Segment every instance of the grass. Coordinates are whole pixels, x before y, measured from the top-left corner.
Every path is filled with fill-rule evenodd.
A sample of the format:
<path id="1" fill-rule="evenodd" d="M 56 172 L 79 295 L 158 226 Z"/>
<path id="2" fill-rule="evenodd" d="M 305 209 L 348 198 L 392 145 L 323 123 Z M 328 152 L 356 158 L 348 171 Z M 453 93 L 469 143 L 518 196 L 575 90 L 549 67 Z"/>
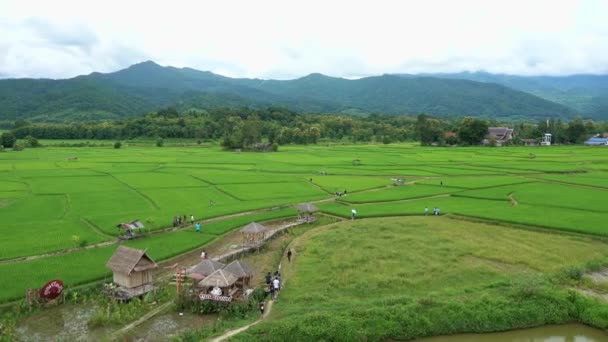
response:
<path id="1" fill-rule="evenodd" d="M 4 152 L 0 156 L 0 260 L 58 251 L 115 239 L 117 223 L 140 219 L 151 232 L 171 226 L 174 215 L 193 215 L 200 220 L 260 209 L 286 206 L 309 201 L 332 199 L 335 191 L 348 190 L 348 195 L 340 198 L 344 203 L 318 203 L 322 211 L 349 218 L 351 208 L 357 208 L 360 217 L 422 215 L 425 207 L 441 207 L 441 214 L 453 214 L 503 223 L 606 236 L 604 207 L 608 177 L 608 157 L 603 150 L 578 147 L 524 148 L 518 147 L 495 149 L 474 147 L 453 149 L 417 147 L 411 144 L 387 145 L 344 145 L 284 146 L 279 153 L 230 153 L 211 145 L 180 141 L 166 141 L 168 148 L 156 148 L 153 141 L 127 141 L 119 151 L 112 148 L 112 142 L 94 141 L 95 147 L 70 147 L 64 142 L 42 141 L 48 147 Z M 55 272 L 43 262 L 25 272 L 37 271 L 30 281 L 22 280 L 6 285 L 8 290 L 0 298 L 11 298 L 44 279 L 64 276 L 72 283 L 86 282 L 103 274 L 106 255 L 92 253 L 90 257 L 79 258 L 79 252 L 62 256 L 66 271 Z M 188 239 L 190 232 L 177 235 L 161 235 L 149 239 L 150 247 L 161 246 L 157 259 L 197 246 L 201 241 Z M 293 214 L 290 208 L 243 218 L 205 224 L 202 229 L 209 234 L 221 234 L 253 220 L 261 221 Z M 400 187 L 389 186 L 396 176 L 416 183 Z M 68 269 L 79 261 L 84 269 L 96 270 L 73 275 Z M 5 273 L 10 277 L 30 262 L 14 264 L 15 270 Z M 520 203 L 513 207 L 506 196 L 510 193 Z M 558 181 L 575 185 L 556 184 L 548 181 Z M 352 165 L 357 158 L 361 165 Z"/>
<path id="2" fill-rule="evenodd" d="M 387 218 L 340 223 L 304 235 L 294 246 L 296 258 L 292 264 L 284 265 L 283 272 L 288 284 L 273 308 L 272 319 L 255 326 L 232 339 L 238 341 L 265 340 L 269 341 L 348 340 L 366 340 L 409 339 L 425 336 L 463 332 L 487 332 L 580 320 L 604 328 L 608 323 L 596 323 L 608 313 L 608 306 L 567 292 L 555 278 L 564 268 L 581 266 L 590 260 L 606 260 L 608 253 L 605 243 L 588 238 L 573 237 L 503 228 L 482 224 L 461 222 L 443 218 L 416 218 Z"/>

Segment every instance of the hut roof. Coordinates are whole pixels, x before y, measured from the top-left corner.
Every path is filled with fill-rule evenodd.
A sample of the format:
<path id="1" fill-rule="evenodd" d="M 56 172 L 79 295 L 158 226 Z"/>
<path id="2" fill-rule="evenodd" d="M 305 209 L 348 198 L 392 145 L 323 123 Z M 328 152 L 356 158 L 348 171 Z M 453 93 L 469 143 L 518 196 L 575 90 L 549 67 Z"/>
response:
<path id="1" fill-rule="evenodd" d="M 143 229 L 144 227 L 143 223 L 142 222 L 138 220 L 134 220 L 134 221 L 127 223 L 121 223 L 116 226 L 119 228 L 121 228 L 127 230 L 132 230 Z"/>
<path id="2" fill-rule="evenodd" d="M 304 203 L 296 206 L 296 210 L 303 212 L 308 212 L 310 213 L 315 212 L 319 210 L 316 206 L 310 203 Z"/>
<path id="3" fill-rule="evenodd" d="M 252 267 L 238 260 L 234 260 L 234 261 L 224 267 L 223 270 L 231 273 L 237 277 L 238 278 L 249 277 L 253 275 L 254 271 Z"/>
<path id="4" fill-rule="evenodd" d="M 192 278 L 201 279 L 211 274 L 217 270 L 224 268 L 225 264 L 209 259 L 207 259 L 194 266 L 188 269 L 188 275 Z"/>
<path id="5" fill-rule="evenodd" d="M 119 246 L 105 266 L 109 268 L 114 272 L 129 274 L 134 271 L 138 272 L 156 268 L 157 264 L 148 256 L 144 250 L 135 249 L 123 246 Z"/>
<path id="6" fill-rule="evenodd" d="M 237 277 L 231 273 L 220 269 L 215 271 L 199 282 L 199 286 L 206 287 L 227 287 L 233 285 L 237 281 Z"/>
<path id="7" fill-rule="evenodd" d="M 240 230 L 240 232 L 245 233 L 253 234 L 256 233 L 260 233 L 266 231 L 267 229 L 266 227 L 260 224 L 255 222 L 251 222 L 251 223 L 247 225 Z"/>

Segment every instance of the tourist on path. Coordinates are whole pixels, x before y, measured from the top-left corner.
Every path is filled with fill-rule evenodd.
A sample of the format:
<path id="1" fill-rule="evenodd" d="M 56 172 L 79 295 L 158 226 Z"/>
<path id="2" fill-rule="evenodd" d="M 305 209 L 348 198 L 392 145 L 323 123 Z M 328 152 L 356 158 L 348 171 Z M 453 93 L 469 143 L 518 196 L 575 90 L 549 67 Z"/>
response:
<path id="1" fill-rule="evenodd" d="M 273 284 L 271 284 L 269 288 L 270 292 L 271 299 L 275 300 L 275 289 Z"/>
<path id="2" fill-rule="evenodd" d="M 201 259 L 207 259 L 207 254 L 205 250 L 203 249 L 202 253 L 201 254 Z"/>
<path id="3" fill-rule="evenodd" d="M 273 286 L 276 293 L 277 291 L 277 294 L 280 290 L 280 282 L 278 277 L 274 277 L 276 278 L 273 281 Z"/>
<path id="4" fill-rule="evenodd" d="M 200 233 L 201 229 L 201 225 L 200 223 L 196 223 L 195 227 L 195 231 L 198 233 Z"/>
<path id="5" fill-rule="evenodd" d="M 292 252 L 290 248 L 287 253 L 288 262 L 292 261 L 291 260 Z"/>
<path id="6" fill-rule="evenodd" d="M 265 280 L 267 285 L 270 285 L 272 281 L 272 277 L 270 272 L 267 272 L 266 277 L 265 275 Z"/>
<path id="7" fill-rule="evenodd" d="M 194 215 L 192 215 L 190 216 L 191 224 L 193 224 L 195 219 Z"/>
<path id="8" fill-rule="evenodd" d="M 260 301 L 258 305 L 259 305 L 259 309 L 262 316 L 264 313 L 265 307 L 265 303 L 262 299 L 262 301 Z"/>
<path id="9" fill-rule="evenodd" d="M 429 211 L 428 207 L 425 207 L 424 210 L 425 216 L 428 216 Z"/>
<path id="10" fill-rule="evenodd" d="M 352 209 L 351 212 L 351 220 L 354 220 L 356 218 L 357 212 L 355 209 Z"/>

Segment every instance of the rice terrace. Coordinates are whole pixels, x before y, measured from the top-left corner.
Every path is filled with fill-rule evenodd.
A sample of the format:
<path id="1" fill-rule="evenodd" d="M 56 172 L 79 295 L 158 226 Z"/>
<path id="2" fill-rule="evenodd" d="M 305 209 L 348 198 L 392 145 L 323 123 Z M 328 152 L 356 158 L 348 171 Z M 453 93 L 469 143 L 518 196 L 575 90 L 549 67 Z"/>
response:
<path id="1" fill-rule="evenodd" d="M 37 289 L 50 279 L 61 279 L 68 293 L 84 291 L 82 285 L 111 281 L 111 271 L 104 265 L 119 245 L 143 249 L 159 263 L 207 247 L 250 222 L 269 222 L 297 216 L 292 206 L 309 201 L 319 208 L 319 222 L 288 240 L 295 260 L 281 263 L 286 286 L 267 319 L 230 338 L 237 340 L 371 340 L 404 339 L 465 332 L 488 332 L 578 321 L 601 329 L 608 329 L 608 281 L 598 275 L 608 267 L 608 233 L 605 204 L 608 200 L 608 156 L 604 150 L 577 146 L 485 148 L 481 147 L 437 148 L 407 144 L 286 146 L 276 153 L 230 153 L 212 145 L 171 146 L 163 148 L 135 144 L 117 150 L 110 147 L 70 148 L 50 145 L 42 148 L 0 154 L 0 275 L 0 300 L 8 305 L 25 297 L 27 289 Z M 138 219 L 145 227 L 142 238 L 121 241 L 117 224 Z M 194 332 L 179 339 L 200 339 L 213 336 L 213 332 Z M 175 216 L 186 216 L 187 226 L 175 227 Z M 190 222 L 203 223 L 199 234 Z M 263 279 L 264 269 L 254 276 Z M 230 326 L 215 330 L 219 335 Z"/>

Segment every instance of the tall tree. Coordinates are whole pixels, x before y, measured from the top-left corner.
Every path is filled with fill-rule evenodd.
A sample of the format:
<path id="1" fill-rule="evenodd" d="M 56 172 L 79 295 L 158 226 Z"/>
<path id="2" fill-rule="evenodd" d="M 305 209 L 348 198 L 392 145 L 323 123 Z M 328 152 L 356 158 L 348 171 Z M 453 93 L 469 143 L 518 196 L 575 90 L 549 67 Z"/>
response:
<path id="1" fill-rule="evenodd" d="M 470 117 L 465 117 L 460 123 L 458 130 L 458 136 L 461 142 L 468 145 L 473 145 L 480 144 L 488 132 L 488 126 L 487 122 L 483 120 Z"/>

